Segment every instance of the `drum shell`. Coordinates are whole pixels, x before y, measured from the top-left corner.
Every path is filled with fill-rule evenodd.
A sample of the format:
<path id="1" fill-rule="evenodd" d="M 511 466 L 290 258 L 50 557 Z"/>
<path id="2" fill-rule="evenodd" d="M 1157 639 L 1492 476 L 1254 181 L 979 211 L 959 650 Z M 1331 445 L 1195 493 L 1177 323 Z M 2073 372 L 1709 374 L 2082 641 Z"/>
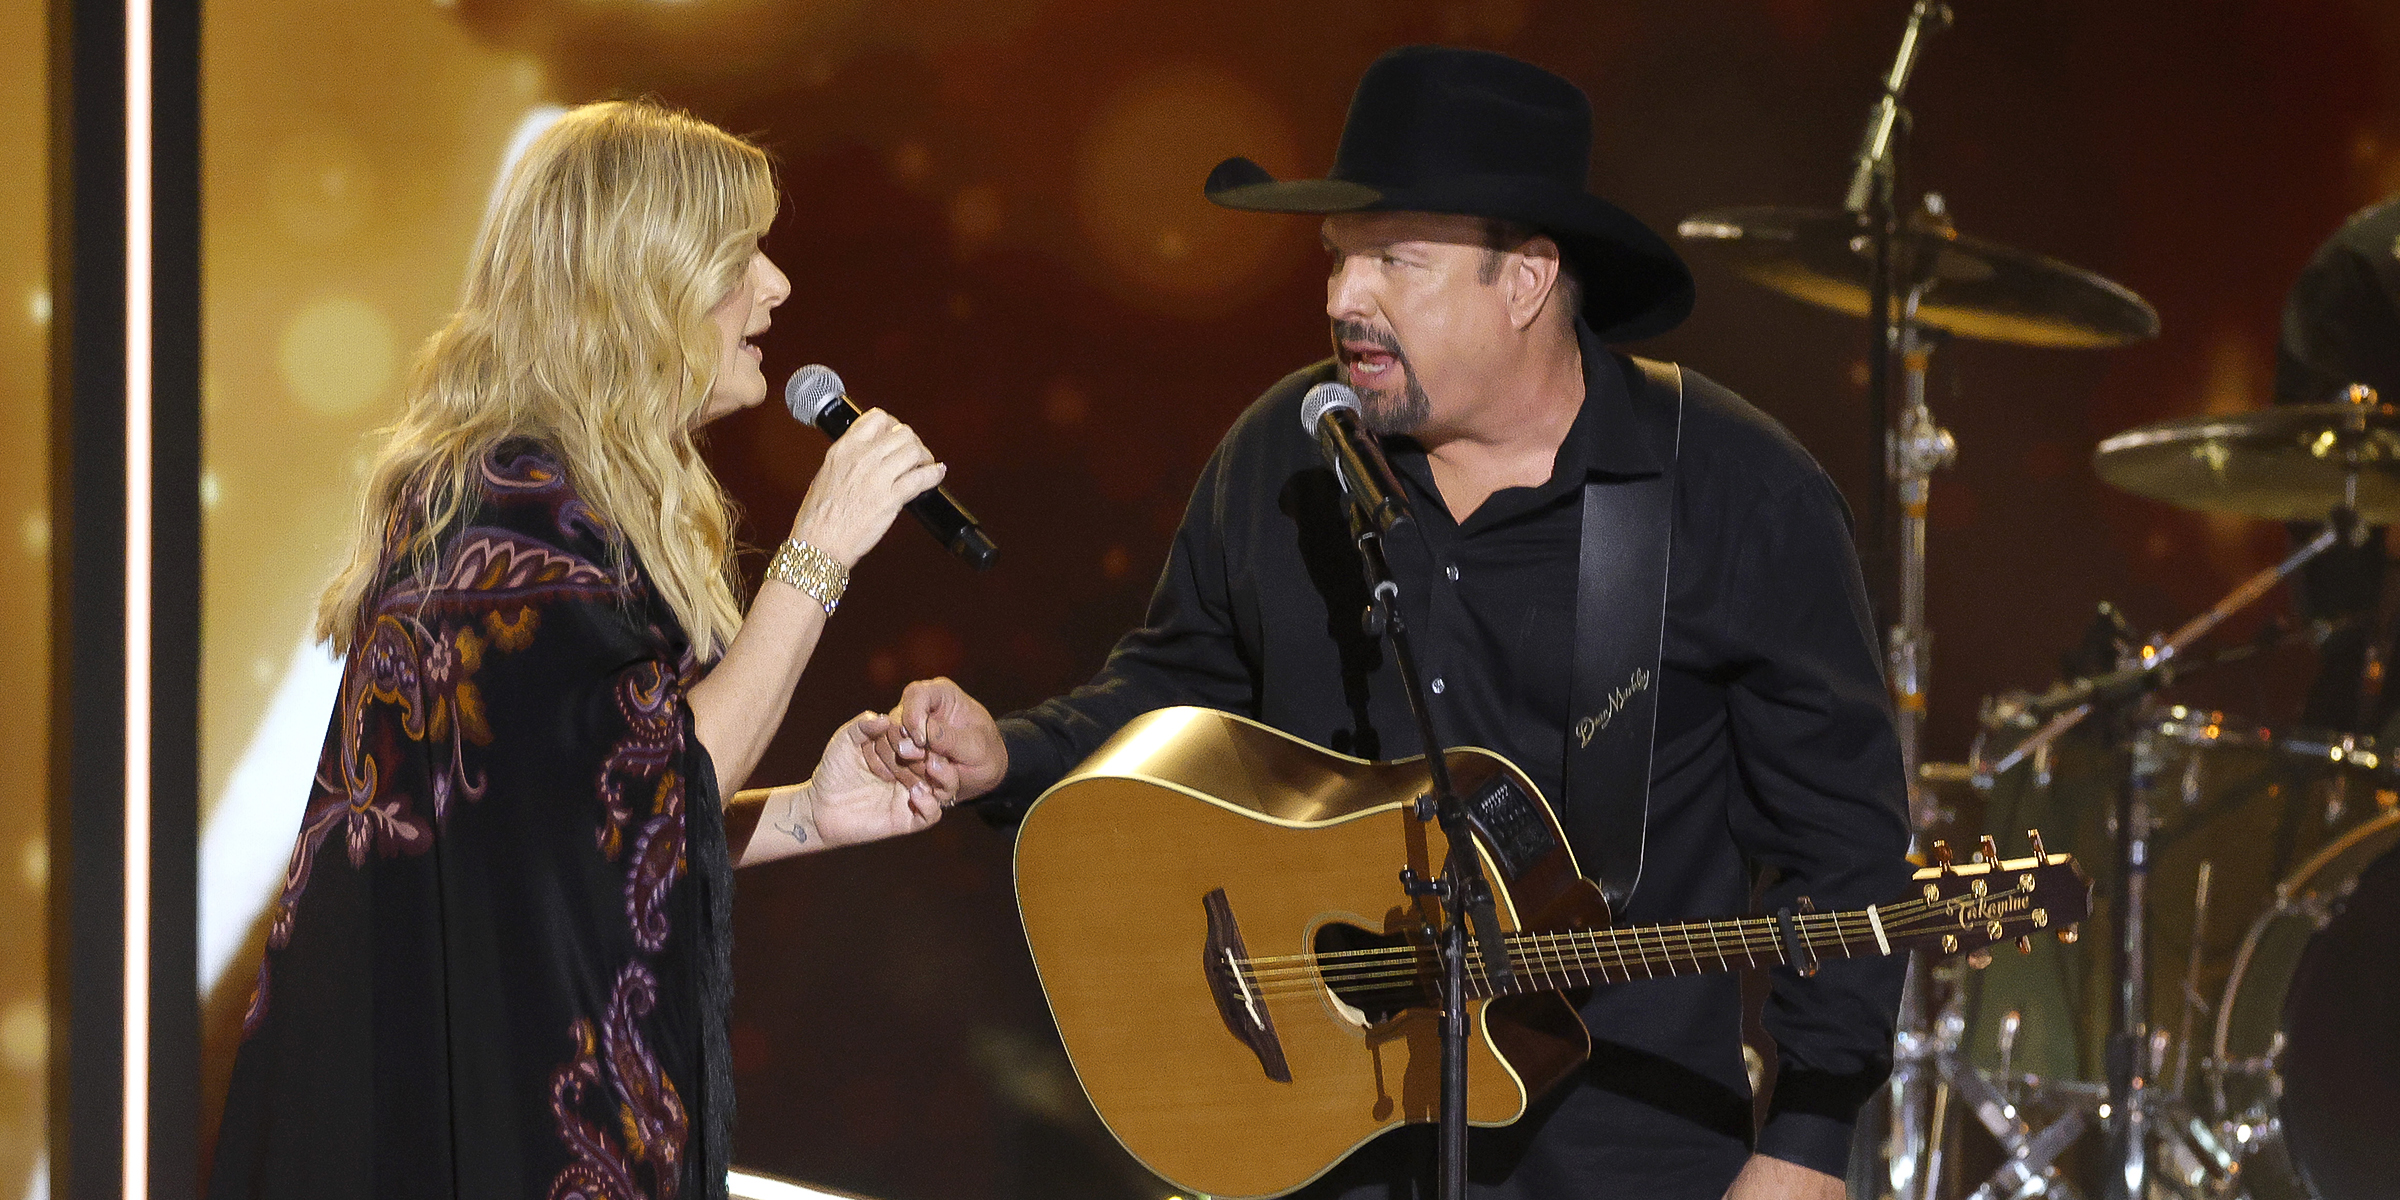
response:
<path id="1" fill-rule="evenodd" d="M 2219 1000 L 2211 1044 L 2210 1100 L 2243 1157 L 2245 1187 L 2258 1200 L 2382 1200 L 2398 1193 L 2382 1158 L 2400 1135 L 2400 939 L 2391 926 L 2400 918 L 2400 811 L 2386 810 L 2335 839 L 2276 886 L 2272 899 L 2248 926 Z M 2358 1160 L 2362 1146 L 2376 1147 L 2373 1160 Z"/>
<path id="2" fill-rule="evenodd" d="M 2149 995 L 2148 1028 L 2179 1035 L 2186 1027 L 2185 986 L 2194 940 L 2196 886 L 2202 862 L 2210 865 L 2210 898 L 2201 931 L 2197 995 L 2213 998 L 2223 991 L 2250 924 L 2280 882 L 2355 827 L 2376 819 L 2394 798 L 2385 774 L 2314 752 L 2297 752 L 2274 734 L 2213 714 L 2177 710 L 2138 730 L 2151 751 L 2145 793 L 2152 828 L 2146 884 L 2150 950 L 2145 963 Z M 2117 795 L 2134 766 L 2129 742 L 2093 728 L 2078 730 L 1981 788 L 1981 828 L 2003 833 L 2040 827 L 2050 849 L 2073 851 L 2094 881 L 2094 910 L 2076 946 L 2022 956 L 2005 953 L 1969 980 L 1964 1048 L 1975 1065 L 1997 1070 L 2000 1023 L 2010 1010 L 2021 1015 L 2011 1067 L 2053 1082 L 2102 1082 L 2103 1044 L 2114 1014 L 2110 956 L 2117 939 L 2118 855 L 2114 828 Z M 2189 1054 L 2194 1087 L 2211 1029 L 2206 1016 L 2194 1016 Z M 1984 752 L 1994 759 L 2007 752 L 2006 738 L 1994 738 Z M 2326 739 L 2301 738 L 2305 746 L 2320 747 Z"/>

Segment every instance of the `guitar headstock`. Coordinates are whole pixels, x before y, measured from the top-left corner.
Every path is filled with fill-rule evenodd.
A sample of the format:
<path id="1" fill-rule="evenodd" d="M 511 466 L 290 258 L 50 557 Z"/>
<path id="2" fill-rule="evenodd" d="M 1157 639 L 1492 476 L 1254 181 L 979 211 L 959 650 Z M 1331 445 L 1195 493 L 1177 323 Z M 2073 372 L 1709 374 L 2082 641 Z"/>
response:
<path id="1" fill-rule="evenodd" d="M 1933 863 L 1912 875 L 1913 892 L 1880 908 L 1879 917 L 1892 945 L 1948 956 L 1965 952 L 1978 967 L 1989 961 L 1988 947 L 2015 937 L 2021 950 L 2030 951 L 2033 933 L 2054 933 L 2063 944 L 2076 941 L 2077 924 L 2090 913 L 2091 885 L 2069 855 L 2046 853 L 2038 830 L 2028 832 L 2034 854 L 2016 859 L 2001 859 L 1990 836 L 1982 837 L 1979 851 L 1969 863 L 1955 863 L 1946 844 L 1936 841 L 1932 848 Z"/>

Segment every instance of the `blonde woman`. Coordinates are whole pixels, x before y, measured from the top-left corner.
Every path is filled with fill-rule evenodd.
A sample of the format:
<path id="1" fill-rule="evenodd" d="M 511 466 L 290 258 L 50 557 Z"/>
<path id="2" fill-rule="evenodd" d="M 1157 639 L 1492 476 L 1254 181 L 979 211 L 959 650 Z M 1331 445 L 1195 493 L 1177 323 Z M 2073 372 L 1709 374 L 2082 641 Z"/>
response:
<path id="1" fill-rule="evenodd" d="M 754 833 L 730 846 L 721 798 L 740 788 L 772 735 L 853 566 L 884 534 L 902 504 L 944 475 L 907 427 L 871 412 L 832 447 L 746 616 L 736 604 L 729 505 L 693 445 L 701 425 L 766 397 L 756 338 L 790 283 L 758 249 L 778 204 L 769 162 L 758 149 L 682 113 L 635 101 L 570 111 L 524 152 L 477 239 L 460 308 L 418 357 L 403 413 L 371 475 L 349 562 L 322 596 L 318 631 L 346 656 L 345 675 L 244 1028 L 209 1186 L 212 1197 L 706 1198 L 724 1195 L 732 1096 L 726 1041 L 731 866 L 923 829 L 942 813 L 930 795 L 870 775 L 855 723 L 836 734 L 807 786 L 778 794 Z"/>

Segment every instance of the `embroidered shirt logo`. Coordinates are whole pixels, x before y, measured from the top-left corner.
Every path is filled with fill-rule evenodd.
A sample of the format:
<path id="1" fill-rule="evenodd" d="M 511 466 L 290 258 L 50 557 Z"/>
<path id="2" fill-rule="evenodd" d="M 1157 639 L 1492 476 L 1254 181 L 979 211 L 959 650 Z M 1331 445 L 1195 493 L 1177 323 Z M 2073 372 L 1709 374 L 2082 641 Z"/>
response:
<path id="1" fill-rule="evenodd" d="M 1594 736 L 1607 728 L 1633 697 L 1648 688 L 1652 681 L 1652 672 L 1646 668 L 1636 668 L 1629 677 L 1627 684 L 1613 689 L 1609 694 L 1605 707 L 1598 713 L 1577 722 L 1575 729 L 1579 748 L 1587 747 Z"/>

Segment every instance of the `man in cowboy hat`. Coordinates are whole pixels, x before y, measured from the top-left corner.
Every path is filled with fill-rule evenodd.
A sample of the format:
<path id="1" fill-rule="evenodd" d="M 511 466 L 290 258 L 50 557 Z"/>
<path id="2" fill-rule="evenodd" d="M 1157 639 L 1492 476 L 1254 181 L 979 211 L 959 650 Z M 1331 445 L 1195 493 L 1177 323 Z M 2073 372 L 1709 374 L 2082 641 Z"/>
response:
<path id="1" fill-rule="evenodd" d="M 1335 357 L 1279 381 L 1235 424 L 1203 472 L 1143 627 L 1126 635 L 1091 684 L 1000 723 L 946 679 L 912 684 L 882 729 L 889 773 L 931 778 L 943 791 L 1015 812 L 1137 714 L 1178 703 L 1232 710 L 1360 758 L 1397 758 L 1421 751 L 1394 663 L 1357 620 L 1366 599 L 1341 497 L 1298 413 L 1304 391 L 1335 378 L 1354 388 L 1414 506 L 1414 522 L 1385 543 L 1442 739 L 1501 751 L 1560 803 L 1579 861 L 1618 896 L 1621 922 L 1662 922 L 1743 913 L 1762 883 L 1766 907 L 1854 908 L 1885 901 L 1905 886 L 1904 783 L 1844 502 L 1820 468 L 1774 421 L 1702 376 L 1613 354 L 1606 345 L 1667 331 L 1691 310 L 1692 278 L 1671 248 L 1632 216 L 1586 192 L 1589 104 L 1573 83 L 1496 53 L 1411 47 L 1383 55 L 1360 82 L 1329 178 L 1279 182 L 1241 158 L 1213 171 L 1206 193 L 1229 208 L 1321 214 Z M 1763 1126 L 1753 1130 L 1736 976 L 1686 975 L 1597 988 L 1581 1012 L 1595 1042 L 1591 1064 L 1512 1127 L 1477 1131 L 1470 1158 L 1478 1197 L 1840 1196 L 1855 1112 L 1887 1075 L 1902 961 L 1871 958 L 1774 973 L 1764 1022 L 1778 1043 L 1779 1075 Z M 1310 1195 L 1386 1198 L 1418 1194 L 1433 1140 L 1420 1127 L 1376 1141 L 1311 1186 Z M 1617 552 L 1655 558 L 1645 617 L 1638 589 L 1590 619 L 1591 565 Z M 1612 636 L 1657 670 L 1588 677 Z M 1620 499 L 1656 495 L 1655 521 L 1627 520 Z"/>

